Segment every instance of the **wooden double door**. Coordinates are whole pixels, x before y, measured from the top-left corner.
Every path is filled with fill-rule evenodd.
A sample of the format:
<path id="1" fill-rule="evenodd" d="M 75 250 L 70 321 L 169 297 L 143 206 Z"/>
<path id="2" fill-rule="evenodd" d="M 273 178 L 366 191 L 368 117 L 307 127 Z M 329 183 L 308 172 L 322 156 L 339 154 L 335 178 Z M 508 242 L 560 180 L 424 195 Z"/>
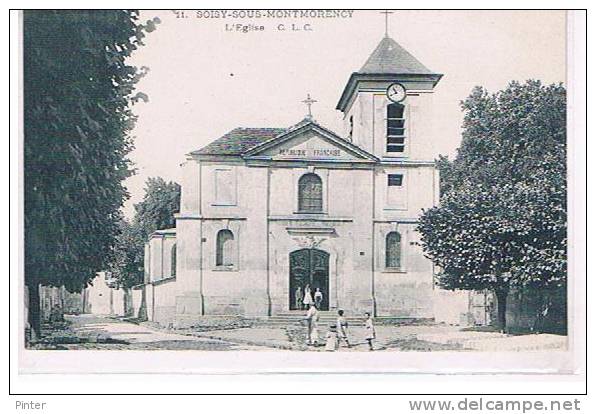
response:
<path id="1" fill-rule="evenodd" d="M 329 254 L 322 250 L 311 248 L 298 250 L 290 253 L 290 258 L 289 279 L 290 277 L 289 306 L 289 310 L 298 310 L 300 306 L 296 299 L 296 291 L 299 287 L 303 299 L 306 285 L 310 286 L 312 296 L 314 301 L 316 289 L 319 288 L 323 296 L 319 310 L 329 310 Z"/>

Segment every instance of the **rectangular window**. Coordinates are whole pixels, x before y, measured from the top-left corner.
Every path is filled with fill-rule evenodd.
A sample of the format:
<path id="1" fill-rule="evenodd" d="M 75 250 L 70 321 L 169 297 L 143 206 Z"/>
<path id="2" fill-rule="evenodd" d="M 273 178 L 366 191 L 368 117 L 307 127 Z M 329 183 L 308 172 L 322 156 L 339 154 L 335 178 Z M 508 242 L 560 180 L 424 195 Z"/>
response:
<path id="1" fill-rule="evenodd" d="M 215 178 L 215 205 L 236 205 L 236 182 L 235 171 L 231 168 L 223 168 L 214 170 Z"/>
<path id="2" fill-rule="evenodd" d="M 386 207 L 390 209 L 405 209 L 407 205 L 407 195 L 405 187 L 404 174 L 387 174 L 387 190 Z"/>
<path id="3" fill-rule="evenodd" d="M 405 149 L 406 128 L 405 121 L 405 105 L 394 103 L 387 106 L 387 143 L 386 150 L 390 153 L 403 153 Z"/>
<path id="4" fill-rule="evenodd" d="M 401 187 L 402 185 L 403 179 L 403 175 L 401 174 L 389 174 L 388 177 L 388 186 L 396 186 Z"/>

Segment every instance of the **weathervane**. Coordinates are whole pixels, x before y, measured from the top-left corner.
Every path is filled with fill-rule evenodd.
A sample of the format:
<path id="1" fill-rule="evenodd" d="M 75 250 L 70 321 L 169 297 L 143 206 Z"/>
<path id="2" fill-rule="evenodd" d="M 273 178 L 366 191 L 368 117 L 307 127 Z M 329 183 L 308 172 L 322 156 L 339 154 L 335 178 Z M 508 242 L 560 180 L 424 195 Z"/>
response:
<path id="1" fill-rule="evenodd" d="M 310 95 L 311 94 L 307 94 L 307 99 L 301 102 L 307 105 L 308 109 L 308 116 L 306 116 L 310 119 L 312 119 L 312 115 L 311 108 L 312 104 L 318 102 L 317 100 L 313 100 Z"/>
<path id="2" fill-rule="evenodd" d="M 381 12 L 380 13 L 385 15 L 385 37 L 388 37 L 388 31 L 389 19 L 389 15 L 394 13 L 394 12 L 387 10 Z"/>

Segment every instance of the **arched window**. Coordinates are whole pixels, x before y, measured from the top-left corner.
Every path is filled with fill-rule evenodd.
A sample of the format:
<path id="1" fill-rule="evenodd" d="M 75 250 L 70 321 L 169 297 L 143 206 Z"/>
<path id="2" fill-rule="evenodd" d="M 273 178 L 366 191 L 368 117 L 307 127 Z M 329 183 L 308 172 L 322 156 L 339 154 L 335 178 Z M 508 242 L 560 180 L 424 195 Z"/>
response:
<path id="1" fill-rule="evenodd" d="M 232 232 L 228 229 L 224 229 L 219 231 L 217 235 L 216 250 L 216 266 L 234 266 L 234 236 Z"/>
<path id="2" fill-rule="evenodd" d="M 406 130 L 405 127 L 405 108 L 403 104 L 393 103 L 387 106 L 387 147 L 386 145 L 387 152 L 398 152 L 403 153 L 405 149 Z"/>
<path id="3" fill-rule="evenodd" d="M 171 258 L 170 271 L 170 275 L 171 277 L 175 277 L 176 275 L 176 262 L 177 258 L 176 254 L 176 244 L 174 244 L 171 249 Z"/>
<path id="4" fill-rule="evenodd" d="M 322 182 L 319 176 L 313 173 L 304 174 L 299 180 L 298 185 L 298 208 L 300 212 L 322 212 L 323 207 L 322 186 Z"/>
<path id="5" fill-rule="evenodd" d="M 399 269 L 401 266 L 401 235 L 397 232 L 394 231 L 387 234 L 386 239 L 386 268 L 392 268 Z"/>

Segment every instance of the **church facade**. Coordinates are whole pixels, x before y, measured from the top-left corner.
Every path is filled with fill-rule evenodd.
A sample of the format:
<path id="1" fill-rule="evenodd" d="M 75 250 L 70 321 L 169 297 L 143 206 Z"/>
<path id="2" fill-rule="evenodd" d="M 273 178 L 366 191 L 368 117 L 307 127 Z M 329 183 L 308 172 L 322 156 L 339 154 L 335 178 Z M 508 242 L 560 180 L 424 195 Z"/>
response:
<path id="1" fill-rule="evenodd" d="M 417 220 L 422 211 L 438 203 L 440 178 L 434 162 L 433 142 L 439 137 L 433 127 L 434 112 L 433 95 L 442 75 L 432 72 L 390 37 L 384 37 L 360 70 L 351 74 L 335 108 L 343 113 L 344 131 L 332 132 L 309 116 L 289 128 L 236 128 L 210 144 L 189 154 L 183 164 L 181 207 L 176 217 L 176 228 L 155 232 L 146 246 L 145 263 L 148 307 L 158 322 L 186 325 L 205 315 L 238 315 L 262 317 L 290 312 L 300 308 L 295 296 L 307 286 L 322 293 L 322 311 L 344 309 L 347 314 L 360 315 L 367 310 L 377 317 L 417 319 L 434 319 L 434 270 L 431 261 L 424 257 L 416 230 Z"/>

